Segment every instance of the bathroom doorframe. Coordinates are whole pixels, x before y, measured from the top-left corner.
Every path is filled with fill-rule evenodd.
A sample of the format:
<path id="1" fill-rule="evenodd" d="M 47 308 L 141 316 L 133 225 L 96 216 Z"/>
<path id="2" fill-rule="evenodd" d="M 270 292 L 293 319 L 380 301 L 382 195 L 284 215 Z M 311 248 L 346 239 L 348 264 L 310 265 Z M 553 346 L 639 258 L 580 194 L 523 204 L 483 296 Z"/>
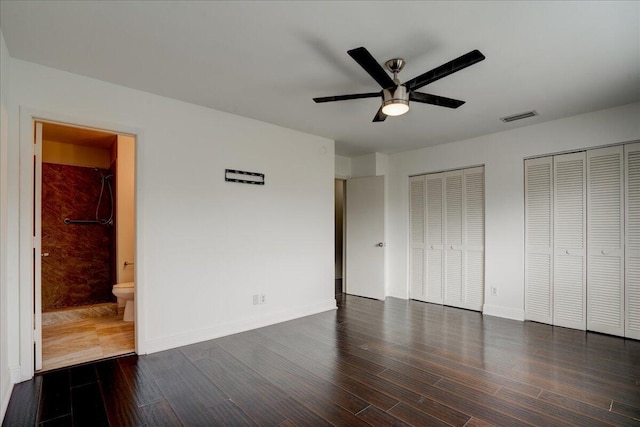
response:
<path id="1" fill-rule="evenodd" d="M 99 119 L 83 117 L 76 115 L 72 116 L 20 106 L 19 125 L 20 160 L 19 191 L 20 195 L 19 214 L 19 318 L 20 344 L 19 357 L 20 369 L 19 378 L 12 378 L 13 382 L 27 381 L 33 377 L 35 372 L 35 343 L 42 349 L 42 338 L 36 334 L 35 308 L 34 271 L 36 261 L 41 262 L 39 254 L 34 254 L 34 247 L 40 246 L 33 239 L 35 215 L 42 214 L 35 211 L 34 201 L 35 171 L 36 164 L 34 160 L 35 152 L 34 135 L 36 122 L 51 122 L 74 127 L 86 128 L 135 137 L 134 151 L 135 155 L 134 175 L 135 189 L 134 214 L 135 234 L 135 255 L 136 269 L 134 273 L 135 289 L 134 299 L 136 307 L 135 314 L 135 353 L 145 355 L 145 296 L 144 281 L 143 242 L 140 236 L 141 225 L 139 220 L 142 216 L 142 193 L 140 189 L 139 169 L 141 150 L 144 138 L 142 129 L 119 123 L 107 122 Z"/>

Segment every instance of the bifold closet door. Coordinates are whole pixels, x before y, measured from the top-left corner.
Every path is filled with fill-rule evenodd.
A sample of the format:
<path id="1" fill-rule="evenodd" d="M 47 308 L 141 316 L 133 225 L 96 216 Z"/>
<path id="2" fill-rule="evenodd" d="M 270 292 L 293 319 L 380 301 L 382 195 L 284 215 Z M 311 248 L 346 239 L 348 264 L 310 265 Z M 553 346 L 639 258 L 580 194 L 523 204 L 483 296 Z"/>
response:
<path id="1" fill-rule="evenodd" d="M 624 149 L 625 161 L 625 193 L 626 197 L 625 204 L 625 294 L 625 337 L 640 339 L 640 143 L 627 144 Z"/>
<path id="2" fill-rule="evenodd" d="M 410 177 L 410 298 L 420 300 L 425 300 L 425 218 L 425 204 L 426 200 L 425 193 L 425 176 Z"/>
<path id="3" fill-rule="evenodd" d="M 586 310 L 588 330 L 617 335 L 624 335 L 624 239 L 623 235 L 624 213 L 624 174 L 623 161 L 624 154 L 623 145 L 587 151 L 587 281 L 586 290 L 587 306 Z"/>
<path id="4" fill-rule="evenodd" d="M 463 195 L 463 280 L 464 286 L 461 304 L 463 308 L 474 310 L 482 310 L 484 299 L 484 180 L 484 167 L 464 169 L 463 180 L 464 180 Z"/>
<path id="5" fill-rule="evenodd" d="M 553 311 L 553 325 L 586 330 L 586 280 L 585 255 L 586 237 L 586 152 L 577 153 L 554 156 L 554 238 Z"/>
<path id="6" fill-rule="evenodd" d="M 438 173 L 425 176 L 427 201 L 426 222 L 426 265 L 427 269 L 426 274 L 426 296 L 425 301 L 439 304 L 443 304 L 443 284 L 444 274 L 443 265 L 444 261 L 443 250 L 443 215 L 444 211 L 443 206 L 443 197 L 444 173 Z"/>
<path id="7" fill-rule="evenodd" d="M 444 205 L 445 209 L 444 220 L 444 248 L 445 264 L 444 291 L 444 304 L 454 306 L 459 306 L 462 300 L 463 292 L 463 283 L 462 279 L 463 273 L 463 171 L 444 172 Z"/>
<path id="8" fill-rule="evenodd" d="M 553 157 L 525 160 L 525 212 L 526 216 L 525 235 L 526 254 L 525 263 L 525 279 L 526 285 L 525 308 L 526 319 L 546 323 L 552 323 L 553 257 Z"/>

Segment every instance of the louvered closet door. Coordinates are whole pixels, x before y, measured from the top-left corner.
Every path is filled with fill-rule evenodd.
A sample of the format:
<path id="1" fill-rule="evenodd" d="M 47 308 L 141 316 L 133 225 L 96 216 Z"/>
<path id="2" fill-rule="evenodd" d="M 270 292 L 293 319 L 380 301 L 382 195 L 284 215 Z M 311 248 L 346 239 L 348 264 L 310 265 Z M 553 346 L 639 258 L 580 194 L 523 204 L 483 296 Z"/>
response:
<path id="1" fill-rule="evenodd" d="M 425 212 L 425 180 L 424 176 L 410 177 L 410 273 L 410 298 L 420 300 L 425 300 Z"/>
<path id="2" fill-rule="evenodd" d="M 586 152 L 554 156 L 554 275 L 553 298 L 553 325 L 585 330 L 586 326 L 585 270 L 585 246 L 586 242 L 585 233 L 586 217 L 585 213 L 586 191 Z"/>
<path id="3" fill-rule="evenodd" d="M 443 302 L 443 265 L 444 261 L 443 250 L 443 237 L 444 232 L 443 221 L 443 197 L 444 173 L 426 175 L 427 212 L 426 221 L 427 226 L 426 243 L 426 279 L 427 283 L 425 300 L 428 302 L 442 304 Z"/>
<path id="4" fill-rule="evenodd" d="M 526 288 L 525 301 L 525 319 L 552 324 L 553 254 L 553 157 L 525 160 L 525 240 L 526 244 L 525 275 Z"/>
<path id="5" fill-rule="evenodd" d="M 462 285 L 463 281 L 463 223 L 462 219 L 463 211 L 463 171 L 454 171 L 444 173 L 444 193 L 445 209 L 444 220 L 445 239 L 444 243 L 445 265 L 444 292 L 444 304 L 458 307 L 462 305 L 463 293 Z"/>
<path id="6" fill-rule="evenodd" d="M 625 337 L 640 339 L 640 143 L 629 144 L 624 147 L 625 155 L 625 183 L 626 187 L 625 214 L 625 235 L 626 239 L 625 254 L 625 302 Z"/>
<path id="7" fill-rule="evenodd" d="M 481 311 L 484 301 L 484 171 L 484 167 L 464 169 L 463 206 L 463 281 L 464 285 L 462 299 L 462 306 L 468 309 Z"/>
<path id="8" fill-rule="evenodd" d="M 624 193 L 623 146 L 591 150 L 587 151 L 587 323 L 587 330 L 617 335 L 624 335 L 624 239 L 623 235 Z"/>

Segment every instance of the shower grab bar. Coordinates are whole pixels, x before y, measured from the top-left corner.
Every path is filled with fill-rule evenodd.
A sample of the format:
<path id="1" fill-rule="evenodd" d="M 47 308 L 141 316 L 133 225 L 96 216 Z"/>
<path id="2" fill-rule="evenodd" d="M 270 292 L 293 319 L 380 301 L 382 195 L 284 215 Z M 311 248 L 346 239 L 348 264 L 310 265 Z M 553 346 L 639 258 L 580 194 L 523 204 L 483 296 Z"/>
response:
<path id="1" fill-rule="evenodd" d="M 102 224 L 102 222 L 97 220 L 74 220 L 67 218 L 65 218 L 63 222 L 65 223 L 63 224 Z"/>

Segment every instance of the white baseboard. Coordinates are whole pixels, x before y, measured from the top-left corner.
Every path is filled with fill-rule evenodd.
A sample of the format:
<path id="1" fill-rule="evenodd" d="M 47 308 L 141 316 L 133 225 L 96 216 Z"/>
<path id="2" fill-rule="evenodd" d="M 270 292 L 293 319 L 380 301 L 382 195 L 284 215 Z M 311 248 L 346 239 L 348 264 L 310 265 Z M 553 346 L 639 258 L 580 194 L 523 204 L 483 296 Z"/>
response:
<path id="1" fill-rule="evenodd" d="M 483 314 L 488 315 L 504 318 L 520 321 L 525 321 L 525 315 L 524 310 L 516 309 L 505 307 L 499 306 L 495 306 L 484 304 L 483 309 Z"/>
<path id="2" fill-rule="evenodd" d="M 21 368 L 18 364 L 17 366 L 9 367 L 10 379 L 10 381 L 14 384 L 30 379 L 31 378 L 22 378 L 22 372 Z"/>
<path id="3" fill-rule="evenodd" d="M 149 354 L 182 346 L 213 339 L 262 327 L 311 315 L 323 312 L 337 309 L 335 298 L 322 303 L 314 304 L 281 311 L 269 314 L 263 317 L 249 319 L 220 325 L 215 327 L 202 330 L 194 331 L 179 335 L 147 341 L 142 348 L 144 349 L 144 353 Z"/>
<path id="4" fill-rule="evenodd" d="M 2 386 L 2 390 L 0 390 L 0 423 L 4 419 L 13 388 L 13 382 L 7 380 Z"/>

